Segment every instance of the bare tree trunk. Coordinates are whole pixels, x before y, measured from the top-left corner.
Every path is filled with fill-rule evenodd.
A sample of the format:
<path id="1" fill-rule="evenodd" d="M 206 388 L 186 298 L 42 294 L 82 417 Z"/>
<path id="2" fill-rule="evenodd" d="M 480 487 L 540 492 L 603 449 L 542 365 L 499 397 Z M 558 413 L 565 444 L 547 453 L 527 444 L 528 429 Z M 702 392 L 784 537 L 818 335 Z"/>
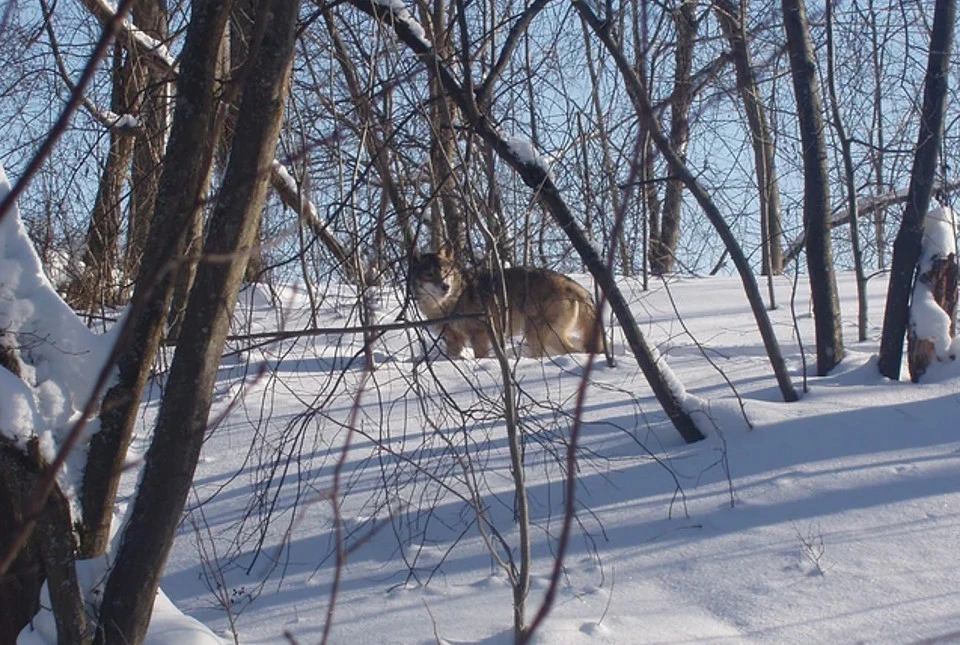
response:
<path id="1" fill-rule="evenodd" d="M 880 58 L 883 47 L 877 26 L 878 16 L 874 6 L 874 0 L 868 0 L 867 14 L 871 40 L 871 52 L 873 71 L 874 91 L 872 111 L 872 127 L 870 140 L 872 145 L 874 133 L 876 138 L 872 156 L 876 195 L 882 195 L 886 190 L 884 175 L 885 137 L 883 106 L 883 93 L 885 85 L 882 75 L 882 67 Z M 886 238 L 885 234 L 886 208 L 878 208 L 873 214 L 874 236 L 877 258 L 877 270 L 886 269 Z"/>
<path id="2" fill-rule="evenodd" d="M 601 149 L 602 161 L 602 172 L 600 176 L 603 183 L 603 191 L 609 195 L 611 208 L 613 213 L 622 213 L 621 191 L 617 183 L 617 174 L 610 149 L 610 138 L 607 131 L 606 118 L 601 101 L 599 80 L 588 30 L 586 25 L 582 23 L 582 28 L 586 58 L 586 66 L 591 82 L 591 104 L 594 114 L 593 119 L 597 132 L 597 138 Z M 621 236 L 621 240 L 617 240 L 620 257 L 621 272 L 626 276 L 633 275 L 631 251 Z M 586 138 L 582 136 L 584 149 L 584 168 L 589 169 L 590 165 L 586 158 Z M 584 181 L 587 186 L 591 185 L 592 181 Z M 645 198 L 645 192 L 641 192 L 641 199 Z M 641 155 L 642 161 L 647 158 Z M 527 81 L 532 85 L 532 79 Z"/>
<path id="3" fill-rule="evenodd" d="M 696 13 L 696 0 L 680 0 L 679 7 L 674 10 L 673 19 L 676 26 L 677 39 L 674 56 L 674 87 L 671 96 L 670 145 L 681 161 L 685 162 L 690 132 L 689 113 L 694 94 L 691 80 L 695 41 L 698 25 Z M 650 269 L 653 274 L 662 275 L 673 271 L 680 231 L 682 198 L 684 185 L 680 179 L 672 177 L 667 181 L 658 237 L 652 239 L 650 254 Z"/>
<path id="4" fill-rule="evenodd" d="M 129 276 L 137 275 L 147 240 L 160 180 L 162 175 L 168 125 L 169 91 L 168 72 L 158 69 L 156 65 L 139 60 L 139 50 L 130 47 L 128 55 L 135 61 L 137 89 L 141 96 L 140 113 L 141 129 L 135 142 L 131 186 L 131 198 L 126 256 L 126 270 Z M 133 11 L 133 24 L 147 35 L 162 43 L 166 43 L 169 37 L 166 0 L 136 0 Z"/>
<path id="5" fill-rule="evenodd" d="M 236 76 L 249 57 L 251 44 L 255 38 L 254 31 L 256 4 L 254 0 L 234 0 L 226 36 L 224 40 L 224 57 L 225 69 L 223 75 L 223 79 L 233 79 L 232 86 L 224 89 L 222 109 L 226 112 L 218 150 L 218 166 L 223 169 L 227 162 L 226 156 L 230 149 L 238 115 L 241 96 L 238 91 L 232 90 L 240 85 Z M 257 244 L 251 253 L 244 277 L 245 282 L 254 282 L 259 280 L 264 268 L 261 244 Z M 262 241 L 262 230 L 258 230 L 257 239 Z"/>
<path id="6" fill-rule="evenodd" d="M 38 610 L 41 585 L 46 580 L 57 631 L 59 645 L 83 645 L 89 642 L 83 600 L 75 569 L 76 547 L 68 500 L 56 486 L 40 510 L 34 530 L 7 573 L 0 580 L 0 645 L 15 645 L 18 633 L 31 621 Z M 29 455 L 0 437 L 0 546 L 0 552 L 5 552 L 6 540 L 22 526 L 35 502 L 31 497 L 37 494 L 37 481 L 46 465 L 40 460 L 37 440 L 27 446 Z"/>
<path id="7" fill-rule="evenodd" d="M 288 86 L 299 4 L 296 0 L 268 0 L 257 19 L 266 21 L 261 42 L 244 91 L 234 144 L 203 252 L 209 260 L 199 267 L 150 449 L 147 454 L 138 494 L 113 569 L 105 587 L 101 621 L 107 643 L 140 643 L 145 635 L 160 577 L 185 505 L 203 440 L 217 371 L 249 253 L 253 245 L 266 194 Z M 224 15 L 211 15 L 207 21 L 195 16 L 197 37 L 222 34 Z"/>
<path id="8" fill-rule="evenodd" d="M 843 358 L 842 323 L 833 264 L 830 233 L 831 219 L 827 158 L 815 59 L 804 0 L 782 0 L 782 6 L 802 141 L 804 168 L 804 226 L 806 233 L 806 255 L 814 310 L 817 353 L 817 374 L 824 377 Z"/>
<path id="9" fill-rule="evenodd" d="M 714 9 L 721 27 L 730 46 L 737 77 L 737 88 L 746 113 L 748 126 L 750 130 L 757 176 L 760 210 L 762 265 L 762 275 L 779 275 L 783 272 L 782 235 L 779 188 L 775 164 L 775 152 L 773 135 L 769 126 L 764 105 L 760 100 L 760 92 L 747 41 L 745 3 L 736 3 L 732 0 L 714 0 Z"/>
<path id="10" fill-rule="evenodd" d="M 201 203 L 212 162 L 216 116 L 215 77 L 220 42 L 227 17 L 227 8 L 217 3 L 196 3 L 181 57 L 181 70 L 177 87 L 177 104 L 167 156 L 171 163 L 165 164 L 152 223 L 129 313 L 135 318 L 129 340 L 118 361 L 119 380 L 105 395 L 100 414 L 101 430 L 92 437 L 81 495 L 84 523 L 81 539 L 82 552 L 88 557 L 103 553 L 107 547 L 115 497 L 127 449 L 139 409 L 140 400 L 159 347 L 172 296 L 174 275 L 183 255 L 187 232 Z"/>
<path id="11" fill-rule="evenodd" d="M 437 196 L 436 204 L 432 207 L 431 234 L 433 247 L 437 248 L 446 242 L 451 248 L 457 258 L 467 257 L 466 214 L 462 206 L 463 202 L 457 196 L 458 182 L 455 174 L 458 160 L 457 140 L 454 125 L 456 118 L 456 106 L 447 95 L 435 66 L 428 63 L 426 67 L 430 97 L 429 123 L 430 127 L 430 158 L 432 193 Z M 429 11 L 430 39 L 442 59 L 449 59 L 454 50 L 450 42 L 452 27 L 448 15 L 446 0 L 434 0 Z M 466 7 L 459 7 L 460 12 Z"/>
<path id="12" fill-rule="evenodd" d="M 852 152 L 852 140 L 847 134 L 840 113 L 835 80 L 835 61 L 833 31 L 833 0 L 826 0 L 827 24 L 827 41 L 828 89 L 834 128 L 841 145 L 841 154 L 844 166 L 844 181 L 850 218 L 850 237 L 855 270 L 858 300 L 858 339 L 861 343 L 867 339 L 868 311 L 867 292 L 867 280 L 864 271 L 859 232 L 859 218 L 857 208 L 856 180 Z"/>
<path id="13" fill-rule="evenodd" d="M 204 196 L 193 210 L 193 220 L 189 223 L 183 253 L 183 259 L 174 269 L 175 274 L 173 290 L 168 318 L 168 338 L 174 341 L 178 338 L 197 267 L 198 259 L 202 248 L 204 228 L 204 208 L 205 196 L 209 194 L 212 172 L 208 172 L 201 194 Z"/>
<path id="14" fill-rule="evenodd" d="M 114 126 L 109 132 L 110 144 L 84 243 L 83 261 L 84 267 L 82 274 L 67 288 L 67 299 L 74 308 L 92 310 L 99 305 L 119 305 L 119 294 L 117 282 L 114 275 L 118 256 L 123 198 L 123 189 L 129 170 L 134 144 L 133 133 Z M 123 115 L 137 112 L 137 98 L 133 87 L 132 68 L 128 57 L 124 63 L 124 49 L 119 45 L 115 45 L 112 78 L 111 111 L 116 114 Z"/>
<path id="15" fill-rule="evenodd" d="M 899 380 L 903 351 L 903 342 L 909 315 L 909 300 L 921 249 L 923 220 L 929 208 L 931 191 L 935 176 L 938 155 L 942 139 L 950 57 L 956 11 L 956 0 L 936 0 L 917 147 L 912 168 L 908 201 L 895 243 L 886 303 L 878 364 L 880 373 L 890 379 Z"/>

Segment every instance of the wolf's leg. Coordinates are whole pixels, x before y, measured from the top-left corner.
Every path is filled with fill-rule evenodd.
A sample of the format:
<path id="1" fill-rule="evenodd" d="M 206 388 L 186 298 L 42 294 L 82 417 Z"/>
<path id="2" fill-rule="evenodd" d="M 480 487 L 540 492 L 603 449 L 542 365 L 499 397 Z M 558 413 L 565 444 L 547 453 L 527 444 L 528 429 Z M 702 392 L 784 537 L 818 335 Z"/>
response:
<path id="1" fill-rule="evenodd" d="M 444 342 L 447 355 L 451 358 L 460 358 L 465 344 L 466 338 L 464 335 L 450 326 L 445 326 L 442 331 L 442 337 Z"/>
<path id="2" fill-rule="evenodd" d="M 489 357 L 492 346 L 488 331 L 485 329 L 471 336 L 470 343 L 476 358 L 487 358 Z"/>

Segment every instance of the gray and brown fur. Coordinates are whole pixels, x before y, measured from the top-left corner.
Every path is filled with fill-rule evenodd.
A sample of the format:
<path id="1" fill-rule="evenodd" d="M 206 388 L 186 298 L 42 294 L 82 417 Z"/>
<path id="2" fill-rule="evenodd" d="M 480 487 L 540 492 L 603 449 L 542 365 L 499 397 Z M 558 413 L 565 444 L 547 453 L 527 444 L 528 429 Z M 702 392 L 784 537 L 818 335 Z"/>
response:
<path id="1" fill-rule="evenodd" d="M 527 354 L 534 357 L 587 352 L 598 353 L 602 352 L 602 338 L 597 322 L 596 307 L 588 291 L 571 278 L 551 270 L 535 268 L 505 268 L 502 273 L 503 281 L 494 273 L 482 271 L 465 271 L 458 267 L 449 251 L 442 249 L 437 253 L 425 254 L 414 258 L 411 266 L 410 281 L 412 293 L 423 316 L 427 318 L 481 314 L 499 335 L 506 314 L 505 336 L 522 335 L 528 350 Z M 491 340 L 487 325 L 481 320 L 466 318 L 445 323 L 439 330 L 450 356 L 459 357 L 467 343 L 471 346 L 476 357 L 488 357 L 491 347 Z M 506 312 L 497 304 L 503 301 L 504 284 L 506 292 Z"/>

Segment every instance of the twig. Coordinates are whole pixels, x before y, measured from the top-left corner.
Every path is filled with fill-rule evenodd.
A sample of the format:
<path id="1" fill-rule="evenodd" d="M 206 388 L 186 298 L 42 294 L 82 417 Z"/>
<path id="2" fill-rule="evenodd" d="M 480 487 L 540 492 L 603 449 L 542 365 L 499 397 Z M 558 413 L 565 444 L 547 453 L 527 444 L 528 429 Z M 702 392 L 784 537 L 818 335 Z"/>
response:
<path id="1" fill-rule="evenodd" d="M 2 221 L 32 180 L 52 151 L 53 147 L 65 131 L 73 114 L 83 102 L 86 89 L 96 72 L 97 66 L 107 53 L 110 45 L 134 0 L 122 0 L 112 18 L 104 24 L 103 32 L 66 105 L 44 141 L 24 170 L 21 176 L 0 204 L 0 223 Z"/>

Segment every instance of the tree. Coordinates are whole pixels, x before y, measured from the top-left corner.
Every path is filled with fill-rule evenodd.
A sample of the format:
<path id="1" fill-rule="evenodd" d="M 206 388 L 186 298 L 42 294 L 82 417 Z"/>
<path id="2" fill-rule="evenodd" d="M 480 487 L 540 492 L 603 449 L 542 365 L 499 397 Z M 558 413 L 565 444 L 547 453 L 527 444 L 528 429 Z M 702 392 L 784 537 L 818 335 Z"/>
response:
<path id="1" fill-rule="evenodd" d="M 879 373 L 891 379 L 899 379 L 903 353 L 903 342 L 909 314 L 909 301 L 921 248 L 923 220 L 929 208 L 930 199 L 943 132 L 950 54 L 952 46 L 956 4 L 956 0 L 937 0 L 935 5 L 927 68 L 924 84 L 924 94 L 918 138 L 911 174 L 909 193 L 903 219 L 895 241 L 885 309 L 878 364 Z"/>
<path id="2" fill-rule="evenodd" d="M 779 275 L 783 272 L 782 233 L 779 186 L 776 171 L 774 137 L 767 118 L 767 110 L 761 99 L 760 89 L 748 44 L 748 36 L 746 28 L 746 3 L 735 3 L 731 0 L 714 0 L 713 6 L 721 27 L 730 47 L 737 78 L 737 89 L 745 110 L 753 149 L 759 199 L 761 246 L 761 273 L 765 275 Z"/>
<path id="3" fill-rule="evenodd" d="M 137 274 L 143 254 L 147 252 L 146 245 L 154 211 L 154 206 L 162 175 L 168 132 L 168 112 L 170 108 L 170 71 L 152 63 L 148 57 L 142 57 L 138 48 L 128 48 L 128 55 L 135 63 L 135 74 L 137 90 L 141 97 L 140 116 L 142 126 L 135 143 L 131 183 L 131 200 L 126 257 L 127 261 L 126 270 L 130 277 Z M 159 43 L 168 42 L 169 34 L 166 0 L 137 0 L 132 12 L 134 25 L 145 34 Z"/>
<path id="4" fill-rule="evenodd" d="M 582 18 L 590 27 L 614 58 L 639 118 L 646 128 L 661 154 L 667 161 L 672 172 L 679 176 L 705 213 L 722 240 L 726 250 L 734 261 L 755 319 L 782 396 L 786 402 L 796 401 L 798 397 L 788 374 L 779 345 L 763 303 L 757 283 L 743 252 L 716 205 L 683 161 L 672 148 L 667 137 L 659 127 L 641 81 L 628 61 L 610 29 L 584 2 L 578 0 L 574 5 Z"/>
<path id="5" fill-rule="evenodd" d="M 674 426 L 687 442 L 702 440 L 703 435 L 682 405 L 679 396 L 661 370 L 657 360 L 640 330 L 612 273 L 577 223 L 543 163 L 519 152 L 515 142 L 508 141 L 493 125 L 479 107 L 473 95 L 465 90 L 444 65 L 440 64 L 435 50 L 419 36 L 408 19 L 396 14 L 392 7 L 386 16 L 378 6 L 367 0 L 351 0 L 354 6 L 371 16 L 392 25 L 398 37 L 428 64 L 436 65 L 444 88 L 455 101 L 475 133 L 496 151 L 497 155 L 513 168 L 527 186 L 537 192 L 537 196 L 563 231 L 600 287 L 619 321 L 629 344 L 643 372 L 655 395 Z"/>
<path id="6" fill-rule="evenodd" d="M 670 145 L 681 161 L 685 161 L 690 134 L 689 112 L 694 96 L 692 73 L 695 43 L 699 20 L 696 14 L 696 2 L 692 0 L 680 0 L 679 5 L 673 9 L 672 16 L 676 27 L 677 41 L 674 53 L 674 88 L 670 98 L 670 122 L 669 137 Z M 650 252 L 650 271 L 656 275 L 663 275 L 673 270 L 681 223 L 681 207 L 684 184 L 678 177 L 667 179 L 658 235 L 651 239 Z"/>
<path id="7" fill-rule="evenodd" d="M 148 238 L 132 300 L 133 330 L 118 362 L 119 380 L 104 397 L 100 418 L 101 428 L 91 443 L 81 498 L 86 529 L 81 540 L 85 552 L 93 556 L 106 550 L 117 486 L 138 411 L 140 399 L 159 347 L 172 297 L 176 272 L 185 252 L 188 232 L 202 204 L 212 161 L 216 115 L 215 74 L 226 14 L 201 3 L 194 6 L 182 59 L 186 59 L 177 82 L 177 105 L 167 151 L 167 159 L 176 159 L 177 163 L 165 164 Z"/>
<path id="8" fill-rule="evenodd" d="M 105 589 L 100 619 L 105 643 L 138 643 L 144 637 L 161 573 L 184 507 L 203 441 L 216 373 L 241 282 L 253 247 L 268 183 L 286 98 L 299 4 L 292 0 L 274 0 L 260 7 L 257 16 L 261 38 L 245 85 L 231 153 L 203 252 L 207 259 L 198 269 L 171 369 L 170 383 L 166 390 L 130 520 Z M 195 13 L 188 39 L 219 41 L 226 18 L 221 8 L 211 14 Z M 201 85 L 209 86 L 209 76 Z"/>
<path id="9" fill-rule="evenodd" d="M 129 168 L 134 149 L 134 133 L 115 124 L 110 129 L 110 143 L 107 158 L 100 180 L 96 199 L 84 243 L 83 259 L 84 271 L 70 286 L 68 296 L 74 306 L 80 309 L 93 310 L 98 306 L 118 304 L 120 294 L 113 272 L 119 258 L 123 192 L 129 172 Z M 121 45 L 115 45 L 113 58 L 112 79 L 111 112 L 116 115 L 128 115 L 136 110 L 137 97 L 133 85 L 133 71 L 130 59 Z"/>
<path id="10" fill-rule="evenodd" d="M 806 233 L 806 256 L 814 311 L 817 354 L 817 374 L 824 377 L 844 356 L 839 301 L 836 286 L 830 237 L 831 217 L 826 145 L 824 136 L 821 104 L 817 81 L 816 63 L 804 0 L 783 0 L 782 6 L 803 150 L 804 180 L 804 229 Z"/>
<path id="11" fill-rule="evenodd" d="M 827 85 L 833 125 L 840 143 L 844 172 L 844 185 L 846 189 L 846 198 L 850 221 L 850 236 L 856 280 L 858 301 L 858 340 L 862 342 L 867 340 L 868 309 L 867 296 L 867 280 L 865 275 L 859 233 L 859 217 L 857 200 L 856 181 L 852 149 L 852 139 L 847 133 L 840 111 L 836 85 L 835 47 L 833 33 L 834 16 L 832 0 L 827 0 L 826 6 L 827 18 Z"/>

